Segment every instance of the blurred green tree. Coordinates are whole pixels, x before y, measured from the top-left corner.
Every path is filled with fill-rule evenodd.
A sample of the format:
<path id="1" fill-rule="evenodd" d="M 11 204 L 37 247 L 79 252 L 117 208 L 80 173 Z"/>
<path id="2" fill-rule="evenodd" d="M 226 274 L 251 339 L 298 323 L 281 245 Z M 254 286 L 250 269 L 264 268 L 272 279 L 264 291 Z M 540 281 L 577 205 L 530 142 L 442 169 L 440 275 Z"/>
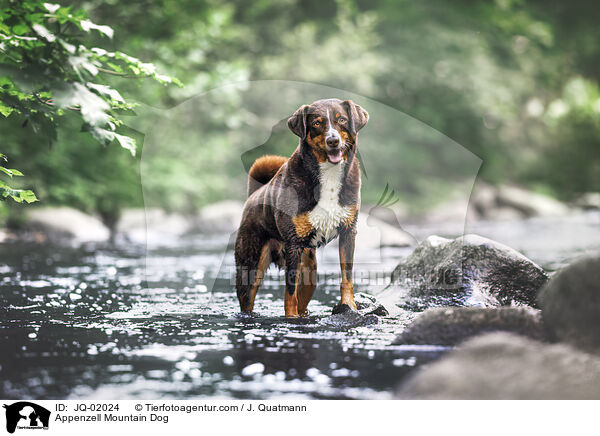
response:
<path id="1" fill-rule="evenodd" d="M 521 183 L 569 201 L 585 191 L 596 190 L 597 165 L 592 158 L 600 142 L 600 131 L 596 128 L 600 114 L 593 92 L 585 109 L 567 104 L 566 89 L 577 78 L 595 87 L 600 79 L 596 65 L 600 50 L 600 8 L 590 0 L 497 0 L 415 1 L 403 0 L 296 0 L 247 2 L 219 0 L 133 0 L 125 3 L 114 0 L 64 0 L 56 11 L 82 8 L 90 18 L 117 30 L 112 40 L 99 30 L 86 30 L 72 22 L 63 38 L 85 36 L 86 47 L 102 46 L 109 53 L 124 51 L 152 61 L 157 69 L 184 80 L 186 87 L 166 87 L 159 81 L 126 80 L 137 73 L 125 64 L 119 70 L 108 64 L 116 59 L 99 58 L 110 72 L 93 75 L 82 65 L 76 68 L 67 62 L 62 68 L 77 69 L 91 81 L 117 90 L 125 102 L 137 101 L 165 109 L 224 84 L 266 79 L 282 79 L 314 82 L 365 95 L 413 116 L 455 140 L 484 160 L 480 176 L 490 183 Z M 117 210 L 126 205 L 141 205 L 137 158 L 125 161 L 107 148 L 91 156 L 79 149 L 89 141 L 72 130 L 81 112 L 56 107 L 71 130 L 59 129 L 60 146 L 49 151 L 32 145 L 40 142 L 41 135 L 25 135 L 20 127 L 27 114 L 10 115 L 3 125 L 3 153 L 11 157 L 11 164 L 24 171 L 39 194 L 48 203 L 69 204 L 91 211 Z M 194 155 L 144 156 L 153 176 L 144 186 L 161 207 L 192 212 L 201 205 L 222 198 L 244 198 L 244 177 L 232 162 L 240 155 L 222 136 L 222 125 L 254 122 L 251 116 L 231 119 L 229 110 L 239 104 L 233 94 L 228 101 L 220 102 L 211 113 L 202 114 L 202 132 L 175 132 L 164 140 L 197 144 Z M 388 182 L 405 188 L 397 191 L 405 203 L 416 204 L 429 193 L 439 190 L 438 201 L 448 198 L 444 186 L 434 186 L 419 176 L 428 165 L 425 149 L 410 156 L 394 154 L 397 142 L 407 140 L 401 132 L 380 145 L 387 152 L 379 167 L 369 168 L 374 184 L 382 187 Z M 109 104 L 107 115 L 122 122 L 99 128 L 128 138 L 135 134 L 122 125 L 123 113 L 132 110 L 82 83 L 91 93 Z M 61 51 L 57 25 L 46 8 L 42 24 L 57 39 L 51 43 L 40 34 L 30 31 L 24 36 L 35 38 L 39 46 L 32 59 L 40 67 L 46 45 Z M 295 145 L 295 138 L 283 131 L 272 152 L 289 154 Z M 139 110 L 134 125 L 141 131 L 153 121 Z M 30 96 L 32 108 L 44 113 L 52 108 Z M 363 202 L 375 202 L 380 194 L 366 188 Z M 191 172 L 185 165 L 190 159 L 202 164 L 203 171 Z M 395 161 L 405 163 L 401 171 L 390 172 L 388 166 Z M 561 101 L 572 109 L 556 117 Z M 110 182 L 101 172 L 112 167 Z M 9 2 L 9 10 L 25 2 Z M 187 185 L 181 189 L 171 188 L 178 183 Z M 55 97 L 39 95 L 43 102 Z"/>

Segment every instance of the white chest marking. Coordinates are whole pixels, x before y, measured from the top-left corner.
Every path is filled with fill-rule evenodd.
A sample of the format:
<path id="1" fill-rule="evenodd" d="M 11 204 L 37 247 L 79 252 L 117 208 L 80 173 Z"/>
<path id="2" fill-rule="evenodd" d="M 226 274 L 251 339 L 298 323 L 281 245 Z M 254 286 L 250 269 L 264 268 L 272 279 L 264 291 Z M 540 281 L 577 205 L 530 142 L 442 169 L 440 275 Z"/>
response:
<path id="1" fill-rule="evenodd" d="M 353 210 L 349 205 L 344 207 L 339 204 L 339 195 L 342 185 L 342 179 L 345 162 L 344 160 L 338 164 L 334 164 L 327 162 L 319 164 L 320 196 L 319 201 L 313 210 L 309 212 L 309 220 L 316 233 L 311 242 L 315 246 L 327 243 L 337 236 L 338 228 L 344 219 L 348 218 Z"/>

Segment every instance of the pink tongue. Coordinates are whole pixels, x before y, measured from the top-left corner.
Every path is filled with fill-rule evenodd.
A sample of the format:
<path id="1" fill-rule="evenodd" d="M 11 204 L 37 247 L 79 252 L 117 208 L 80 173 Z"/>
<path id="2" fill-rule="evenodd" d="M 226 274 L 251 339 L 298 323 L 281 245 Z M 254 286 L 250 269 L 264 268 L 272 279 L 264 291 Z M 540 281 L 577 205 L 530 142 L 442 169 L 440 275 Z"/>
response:
<path id="1" fill-rule="evenodd" d="M 336 152 L 332 152 L 328 153 L 328 157 L 331 163 L 337 163 L 341 161 L 342 159 L 342 152 L 343 151 L 339 150 Z"/>

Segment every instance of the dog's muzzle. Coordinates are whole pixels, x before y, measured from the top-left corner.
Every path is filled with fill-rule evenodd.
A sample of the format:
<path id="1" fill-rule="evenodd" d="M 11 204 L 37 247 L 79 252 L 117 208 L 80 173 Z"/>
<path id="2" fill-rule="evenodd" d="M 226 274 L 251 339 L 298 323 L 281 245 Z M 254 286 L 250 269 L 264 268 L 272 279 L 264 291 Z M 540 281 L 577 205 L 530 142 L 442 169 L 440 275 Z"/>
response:
<path id="1" fill-rule="evenodd" d="M 340 145 L 341 141 L 341 137 L 337 131 L 333 130 L 333 132 L 329 132 L 326 138 L 326 151 L 328 159 L 332 163 L 338 163 L 342 160 L 343 154 L 343 149 Z"/>

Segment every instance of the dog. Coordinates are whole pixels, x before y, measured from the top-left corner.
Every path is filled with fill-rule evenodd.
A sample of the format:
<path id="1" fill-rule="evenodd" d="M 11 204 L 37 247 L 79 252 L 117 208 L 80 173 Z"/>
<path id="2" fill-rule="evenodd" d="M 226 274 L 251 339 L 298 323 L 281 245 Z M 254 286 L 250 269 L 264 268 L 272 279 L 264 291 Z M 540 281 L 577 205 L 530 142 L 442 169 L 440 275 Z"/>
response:
<path id="1" fill-rule="evenodd" d="M 316 101 L 309 105 L 303 105 L 288 119 L 287 126 L 299 139 L 298 147 L 289 158 L 270 155 L 261 157 L 254 162 L 249 171 L 247 197 L 235 243 L 236 285 L 240 308 L 243 313 L 252 313 L 256 295 L 269 265 L 273 262 L 285 270 L 285 295 L 284 304 L 286 317 L 305 316 L 316 285 L 316 249 L 339 236 L 339 256 L 341 271 L 341 299 L 332 312 L 337 313 L 356 309 L 353 292 L 352 271 L 358 212 L 360 208 L 360 192 L 361 182 L 359 162 L 356 155 L 358 133 L 368 122 L 370 114 L 353 101 L 330 98 Z"/>

